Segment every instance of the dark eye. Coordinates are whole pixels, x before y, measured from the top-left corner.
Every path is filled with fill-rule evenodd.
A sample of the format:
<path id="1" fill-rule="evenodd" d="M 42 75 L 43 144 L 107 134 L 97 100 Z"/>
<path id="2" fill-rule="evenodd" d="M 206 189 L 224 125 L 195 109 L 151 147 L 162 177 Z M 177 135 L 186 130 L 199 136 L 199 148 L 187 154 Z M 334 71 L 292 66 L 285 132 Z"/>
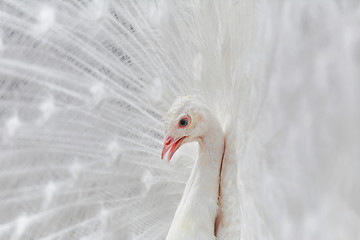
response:
<path id="1" fill-rule="evenodd" d="M 182 118 L 179 122 L 179 126 L 182 127 L 184 127 L 188 125 L 188 120 L 186 118 Z"/>

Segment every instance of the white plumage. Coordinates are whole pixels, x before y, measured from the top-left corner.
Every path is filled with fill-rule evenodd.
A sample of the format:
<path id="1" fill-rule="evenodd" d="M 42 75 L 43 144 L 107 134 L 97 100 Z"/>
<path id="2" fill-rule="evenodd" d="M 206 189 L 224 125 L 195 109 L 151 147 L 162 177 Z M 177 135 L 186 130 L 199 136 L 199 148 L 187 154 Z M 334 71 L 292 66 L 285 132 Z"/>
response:
<path id="1" fill-rule="evenodd" d="M 178 96 L 191 95 L 203 102 L 222 126 L 225 136 L 225 153 L 222 171 L 220 208 L 222 216 L 217 235 L 221 239 L 360 239 L 360 179 L 359 175 L 360 111 L 359 59 L 360 19 L 359 2 L 350 0 L 280 1 L 140 1 L 116 1 L 84 0 L 50 1 L 2 0 L 0 6 L 0 239 L 165 239 L 185 189 L 185 185 L 198 155 L 196 145 L 187 144 L 177 151 L 170 164 L 161 160 L 161 150 L 165 132 L 165 114 Z"/>

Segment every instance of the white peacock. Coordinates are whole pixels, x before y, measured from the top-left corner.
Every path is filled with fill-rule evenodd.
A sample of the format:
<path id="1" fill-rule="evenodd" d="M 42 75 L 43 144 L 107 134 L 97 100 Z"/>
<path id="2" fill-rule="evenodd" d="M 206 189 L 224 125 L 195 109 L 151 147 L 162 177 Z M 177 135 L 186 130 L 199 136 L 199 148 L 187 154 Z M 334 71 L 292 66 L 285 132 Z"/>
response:
<path id="1" fill-rule="evenodd" d="M 351 0 L 303 1 L 226 0 L 167 1 L 163 0 L 68 0 L 64 1 L 22 0 L 0 0 L 0 239 L 23 240 L 81 239 L 130 240 L 185 239 L 214 239 L 215 231 L 218 240 L 231 239 L 360 239 L 360 176 L 358 124 L 360 120 L 359 72 L 360 32 L 359 2 Z M 164 119 L 168 108 L 170 112 L 166 120 L 167 141 L 164 152 L 169 149 L 170 164 L 159 160 L 164 138 Z M 225 149 L 221 174 L 219 207 L 217 206 L 222 149 Z M 189 141 L 199 141 L 198 155 L 196 144 L 183 144 Z M 193 95 L 180 99 L 170 106 L 178 96 Z"/>
<path id="2" fill-rule="evenodd" d="M 170 160 L 173 155 L 182 144 L 195 141 L 199 142 L 199 157 L 195 163 L 189 179 L 186 185 L 184 194 L 175 214 L 167 239 L 171 240 L 180 239 L 215 239 L 214 232 L 215 221 L 218 210 L 218 202 L 220 171 L 224 150 L 224 136 L 222 128 L 218 121 L 210 112 L 206 107 L 191 97 L 184 97 L 176 100 L 168 112 L 166 120 L 167 132 L 162 153 L 162 159 L 167 151 L 169 151 L 168 159 Z"/>

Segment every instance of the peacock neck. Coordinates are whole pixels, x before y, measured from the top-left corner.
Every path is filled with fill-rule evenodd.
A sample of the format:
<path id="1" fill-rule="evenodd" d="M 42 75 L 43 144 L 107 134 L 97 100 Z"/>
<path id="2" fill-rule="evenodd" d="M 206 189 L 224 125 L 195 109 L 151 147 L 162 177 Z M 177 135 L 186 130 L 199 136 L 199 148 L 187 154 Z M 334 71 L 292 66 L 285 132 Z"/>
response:
<path id="1" fill-rule="evenodd" d="M 196 236 L 200 229 L 202 229 L 201 234 L 207 234 L 209 235 L 193 239 L 212 239 L 214 236 L 214 224 L 217 212 L 219 181 L 219 174 L 224 148 L 224 134 L 216 119 L 213 125 L 209 128 L 205 135 L 199 138 L 199 157 L 195 163 L 188 181 L 180 204 L 175 214 L 174 219 L 169 232 L 168 239 L 180 239 L 178 233 L 182 231 L 184 239 L 186 238 L 188 233 Z M 172 238 L 172 232 L 177 232 L 177 237 Z"/>

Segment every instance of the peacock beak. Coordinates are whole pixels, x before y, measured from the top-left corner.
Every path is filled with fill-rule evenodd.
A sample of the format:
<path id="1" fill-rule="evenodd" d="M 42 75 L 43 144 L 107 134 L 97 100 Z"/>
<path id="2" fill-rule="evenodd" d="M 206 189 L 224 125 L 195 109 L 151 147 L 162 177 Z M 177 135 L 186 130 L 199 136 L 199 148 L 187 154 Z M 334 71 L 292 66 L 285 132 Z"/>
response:
<path id="1" fill-rule="evenodd" d="M 166 136 L 165 139 L 162 151 L 161 158 L 162 159 L 163 159 L 165 155 L 171 147 L 171 145 L 173 142 L 173 138 L 169 136 Z"/>
<path id="2" fill-rule="evenodd" d="M 188 136 L 181 137 L 174 140 L 174 138 L 170 136 L 166 136 L 165 139 L 163 148 L 161 156 L 162 160 L 163 159 L 165 155 L 169 150 L 168 157 L 168 161 L 169 163 L 171 159 L 174 154 L 182 144 L 183 140 Z"/>

